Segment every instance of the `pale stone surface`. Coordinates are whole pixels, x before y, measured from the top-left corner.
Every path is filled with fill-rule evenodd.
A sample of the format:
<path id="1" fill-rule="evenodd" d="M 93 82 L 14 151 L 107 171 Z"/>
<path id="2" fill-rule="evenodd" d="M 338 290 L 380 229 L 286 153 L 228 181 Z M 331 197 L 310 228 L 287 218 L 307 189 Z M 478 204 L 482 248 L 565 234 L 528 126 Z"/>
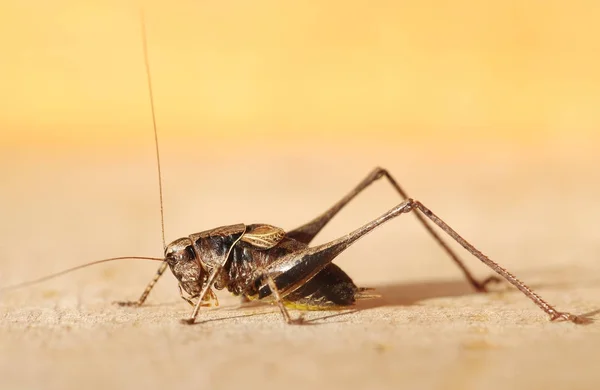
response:
<path id="1" fill-rule="evenodd" d="M 600 324 L 583 326 L 552 322 L 517 290 L 503 286 L 488 295 L 474 294 L 455 269 L 410 215 L 390 223 L 363 239 L 336 260 L 360 285 L 375 286 L 383 298 L 362 302 L 353 312 L 307 312 L 308 326 L 284 326 L 275 306 L 238 307 L 237 299 L 221 293 L 221 308 L 202 311 L 199 325 L 187 327 L 177 321 L 189 314 L 189 306 L 179 299 L 173 277 L 169 274 L 159 284 L 146 307 L 138 309 L 113 307 L 112 300 L 135 298 L 152 275 L 155 264 L 134 262 L 97 266 L 46 283 L 0 296 L 0 389 L 8 389 L 228 388 L 287 389 L 343 388 L 356 389 L 597 389 L 599 382 Z M 165 157 L 184 161 L 164 164 L 167 240 L 219 225 L 240 222 L 267 222 L 289 229 L 322 211 L 359 181 L 376 164 L 386 165 L 415 198 L 420 199 L 489 256 L 511 270 L 559 309 L 595 314 L 600 307 L 599 175 L 593 165 L 543 159 L 523 162 L 489 157 L 483 160 L 424 165 L 418 154 L 373 153 L 356 158 L 342 155 L 335 162 L 319 157 L 256 156 L 256 160 L 200 161 L 181 152 L 180 156 L 166 148 Z M 109 162 L 81 156 L 30 162 L 18 158 L 3 167 L 4 187 L 1 195 L 0 285 L 11 284 L 99 258 L 126 254 L 159 255 L 160 241 L 151 155 L 127 160 L 115 152 Z M 399 201 L 385 183 L 377 183 L 326 228 L 318 243 L 336 237 L 376 216 Z M 480 278 L 490 273 L 463 252 L 463 257 Z"/>

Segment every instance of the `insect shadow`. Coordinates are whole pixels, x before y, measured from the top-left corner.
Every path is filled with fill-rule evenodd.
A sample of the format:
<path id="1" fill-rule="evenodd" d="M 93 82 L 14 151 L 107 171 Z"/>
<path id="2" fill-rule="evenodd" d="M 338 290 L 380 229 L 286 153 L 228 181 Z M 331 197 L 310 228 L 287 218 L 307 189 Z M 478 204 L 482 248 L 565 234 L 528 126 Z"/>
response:
<path id="1" fill-rule="evenodd" d="M 304 319 L 303 323 L 309 325 L 316 325 L 322 323 L 347 322 L 346 316 L 373 309 L 383 307 L 404 306 L 408 307 L 430 299 L 439 298 L 446 298 L 473 295 L 477 294 L 469 283 L 459 279 L 446 279 L 442 280 L 429 280 L 409 283 L 403 282 L 381 285 L 377 285 L 372 288 L 373 298 L 356 301 L 354 306 L 340 308 L 336 310 L 325 311 L 320 314 L 311 314 L 310 318 Z M 228 316 L 227 315 L 217 318 L 212 318 L 197 322 L 199 324 L 226 321 L 234 319 L 269 314 L 275 312 L 269 309 L 254 311 L 250 310 L 270 307 L 266 304 L 259 302 L 247 302 L 238 307 L 247 313 Z M 573 283 L 561 281 L 532 284 L 532 287 L 538 289 L 543 288 L 572 287 Z M 584 324 L 589 324 L 600 312 L 600 308 L 580 315 L 580 317 L 585 318 Z M 495 287 L 491 293 L 517 293 L 505 283 Z M 576 283 L 580 287 L 586 285 L 597 285 L 598 280 L 590 280 L 589 283 Z M 333 318 L 337 319 L 331 322 Z"/>
<path id="2" fill-rule="evenodd" d="M 365 310 L 379 307 L 392 306 L 410 306 L 425 300 L 434 298 L 463 296 L 477 294 L 469 284 L 457 279 L 458 280 L 435 280 L 406 283 L 400 283 L 381 285 L 374 288 L 374 293 L 381 296 L 370 299 L 357 302 L 356 306 L 358 310 Z"/>

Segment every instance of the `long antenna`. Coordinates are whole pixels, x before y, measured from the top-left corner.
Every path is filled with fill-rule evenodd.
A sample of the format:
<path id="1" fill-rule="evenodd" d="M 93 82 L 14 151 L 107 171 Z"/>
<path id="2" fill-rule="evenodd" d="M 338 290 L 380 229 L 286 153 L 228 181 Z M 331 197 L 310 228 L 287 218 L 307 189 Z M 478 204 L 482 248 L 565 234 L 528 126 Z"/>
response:
<path id="1" fill-rule="evenodd" d="M 125 257 L 116 257 L 99 260 L 84 264 L 73 267 L 56 273 L 33 280 L 13 285 L 0 288 L 0 293 L 7 291 L 16 289 L 40 283 L 63 275 L 77 270 L 102 263 L 120 260 L 143 260 L 162 261 L 165 259 L 161 258 L 150 257 L 134 256 L 127 256 Z"/>
<path id="2" fill-rule="evenodd" d="M 140 12 L 142 35 L 143 51 L 149 94 L 152 117 L 154 134 L 158 176 L 161 220 L 161 227 L 163 250 L 166 248 L 164 215 L 163 199 L 162 176 L 161 169 L 157 126 L 155 114 L 153 91 L 152 86 L 148 52 L 145 20 L 143 8 Z"/>

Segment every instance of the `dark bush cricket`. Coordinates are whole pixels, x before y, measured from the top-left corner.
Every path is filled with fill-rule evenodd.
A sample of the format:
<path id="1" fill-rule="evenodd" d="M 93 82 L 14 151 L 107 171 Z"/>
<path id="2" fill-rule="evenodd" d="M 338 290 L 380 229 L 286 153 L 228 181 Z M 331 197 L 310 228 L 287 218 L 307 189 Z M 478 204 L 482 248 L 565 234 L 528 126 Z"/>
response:
<path id="1" fill-rule="evenodd" d="M 410 198 L 391 175 L 384 169 L 376 168 L 350 192 L 321 215 L 309 222 L 289 232 L 277 227 L 266 224 L 239 224 L 215 228 L 178 239 L 167 245 L 165 241 L 161 173 L 157 131 L 145 29 L 142 14 L 142 29 L 144 56 L 153 122 L 158 173 L 164 258 L 132 257 L 136 259 L 160 260 L 162 265 L 137 301 L 117 302 L 123 306 L 139 306 L 143 304 L 157 281 L 168 266 L 179 282 L 180 296 L 194 307 L 190 317 L 182 321 L 187 324 L 195 323 L 200 307 L 217 298 L 213 290 L 226 289 L 235 295 L 242 296 L 250 300 L 258 300 L 277 304 L 285 321 L 289 324 L 302 323 L 302 316 L 295 320 L 290 317 L 287 307 L 314 310 L 324 310 L 351 306 L 359 299 L 366 296 L 365 289 L 357 287 L 349 276 L 332 261 L 353 243 L 382 224 L 398 216 L 412 212 L 433 238 L 445 251 L 461 270 L 476 291 L 484 292 L 489 283 L 502 281 L 498 276 L 492 276 L 482 281 L 476 280 L 455 253 L 434 230 L 434 224 L 451 237 L 469 252 L 526 295 L 553 320 L 565 320 L 579 324 L 589 321 L 586 317 L 558 311 L 505 269 L 484 255 L 420 202 Z M 310 248 L 311 241 L 340 210 L 371 184 L 384 177 L 398 193 L 403 201 L 376 219 L 336 240 Z M 86 264 L 48 277 L 13 287 L 20 287 L 34 283 L 90 265 Z M 112 258 L 90 263 L 94 264 L 126 258 Z"/>

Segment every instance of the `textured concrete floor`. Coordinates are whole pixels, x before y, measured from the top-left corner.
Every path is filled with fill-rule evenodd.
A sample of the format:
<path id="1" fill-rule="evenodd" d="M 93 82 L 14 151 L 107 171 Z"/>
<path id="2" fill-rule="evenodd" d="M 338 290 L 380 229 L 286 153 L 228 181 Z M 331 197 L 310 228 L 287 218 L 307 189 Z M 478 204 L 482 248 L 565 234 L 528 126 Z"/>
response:
<path id="1" fill-rule="evenodd" d="M 237 298 L 222 294 L 220 308 L 201 311 L 201 323 L 187 328 L 177 321 L 189 314 L 189 306 L 179 299 L 173 276 L 166 275 L 143 309 L 121 308 L 110 304 L 112 300 L 136 298 L 153 273 L 155 263 L 127 262 L 97 266 L 32 287 L 0 295 L 0 389 L 234 388 L 459 389 L 597 389 L 599 381 L 600 324 L 578 326 L 568 323 L 553 323 L 517 290 L 503 286 L 488 294 L 473 293 L 458 271 L 409 215 L 392 222 L 355 244 L 336 261 L 361 285 L 376 287 L 382 298 L 363 302 L 353 310 L 341 312 L 309 312 L 307 326 L 285 326 L 274 306 L 239 307 Z M 200 163 L 184 153 L 178 154 L 165 148 L 165 203 L 167 240 L 232 222 L 267 222 L 290 229 L 325 209 L 365 176 L 376 163 L 387 166 L 410 191 L 493 259 L 504 265 L 560 309 L 597 316 L 600 308 L 600 235 L 597 223 L 600 216 L 600 177 L 593 164 L 545 160 L 521 161 L 503 157 L 424 165 L 420 157 L 375 152 L 357 157 L 342 154 L 334 161 L 317 157 L 257 157 L 256 165 L 265 168 L 259 177 L 245 159 Z M 100 155 L 18 156 L 3 165 L 4 186 L 1 196 L 0 285 L 12 284 L 95 259 L 119 255 L 160 255 L 160 238 L 152 155 L 132 157 L 115 152 L 107 163 Z M 399 201 L 385 183 L 377 183 L 326 228 L 317 243 L 340 235 L 389 209 Z M 462 254 L 479 278 L 489 274 L 488 269 Z"/>

